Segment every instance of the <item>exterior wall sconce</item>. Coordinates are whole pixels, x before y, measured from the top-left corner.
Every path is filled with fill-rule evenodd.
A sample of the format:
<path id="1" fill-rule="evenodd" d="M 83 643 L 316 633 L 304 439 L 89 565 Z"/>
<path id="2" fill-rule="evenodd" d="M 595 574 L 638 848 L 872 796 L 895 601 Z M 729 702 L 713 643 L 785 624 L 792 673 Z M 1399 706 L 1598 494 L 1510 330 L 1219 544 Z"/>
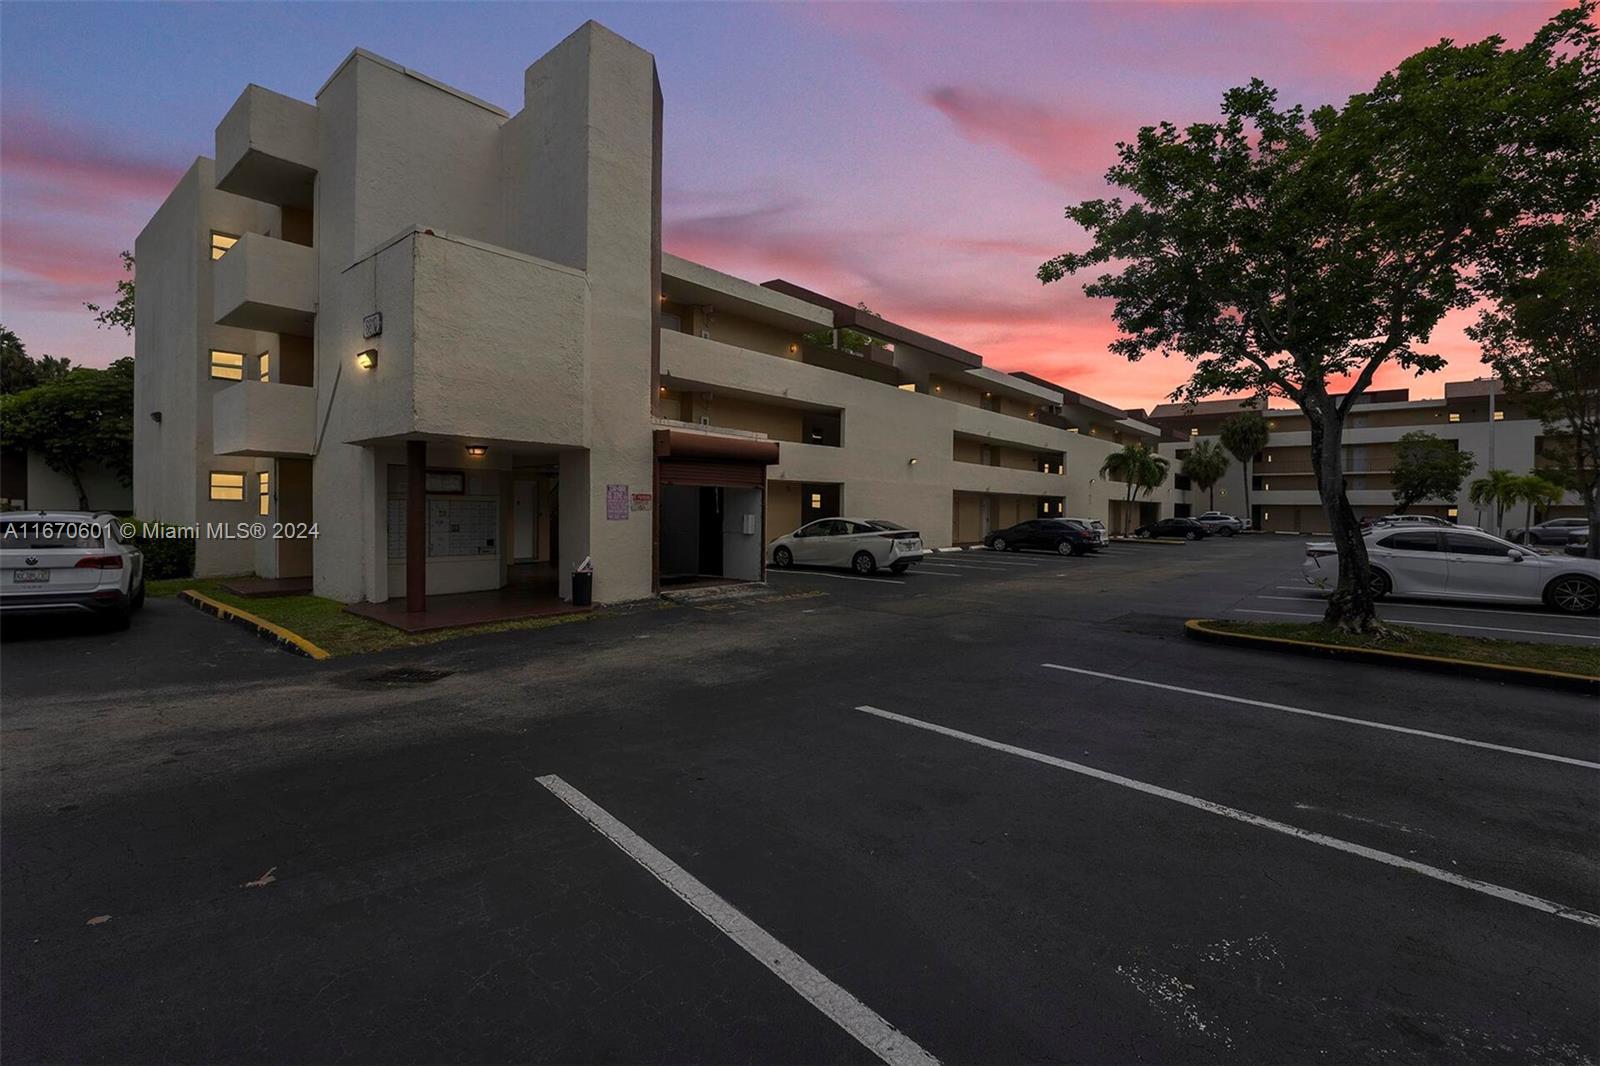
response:
<path id="1" fill-rule="evenodd" d="M 918 458 L 913 457 L 908 460 L 908 465 L 915 465 L 919 462 Z"/>
<path id="2" fill-rule="evenodd" d="M 162 411 L 153 411 L 149 413 L 151 420 L 159 425 L 162 421 Z"/>
<path id="3" fill-rule="evenodd" d="M 356 359 L 356 363 L 358 367 L 364 370 L 368 370 L 375 366 L 377 359 L 378 353 L 376 349 L 368 349 L 357 354 Z"/>
<path id="4" fill-rule="evenodd" d="M 487 454 L 488 448 L 483 445 L 468 445 L 465 450 L 469 456 L 477 457 L 481 457 Z"/>
<path id="5" fill-rule="evenodd" d="M 789 346 L 789 350 L 790 354 L 797 354 L 799 350 L 798 344 L 791 343 Z"/>

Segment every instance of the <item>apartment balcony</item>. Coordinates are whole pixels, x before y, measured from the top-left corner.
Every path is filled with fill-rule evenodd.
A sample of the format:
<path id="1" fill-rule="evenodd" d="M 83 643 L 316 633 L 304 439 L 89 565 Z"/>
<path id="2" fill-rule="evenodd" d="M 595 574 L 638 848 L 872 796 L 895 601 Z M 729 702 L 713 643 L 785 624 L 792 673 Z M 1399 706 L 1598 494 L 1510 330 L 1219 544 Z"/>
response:
<path id="1" fill-rule="evenodd" d="M 313 455 L 315 443 L 316 390 L 311 387 L 252 381 L 243 381 L 219 390 L 213 397 L 213 450 L 216 454 L 267 457 L 307 457 Z"/>
<path id="2" fill-rule="evenodd" d="M 245 233 L 213 266 L 213 317 L 218 324 L 237 328 L 311 336 L 316 309 L 316 257 L 313 248 L 254 233 Z"/>
<path id="3" fill-rule="evenodd" d="M 249 84 L 215 130 L 217 189 L 276 205 L 308 208 L 312 206 L 317 164 L 318 133 L 316 109 L 313 105 Z"/>
<path id="4" fill-rule="evenodd" d="M 1065 496 L 1067 490 L 1067 478 L 1060 474 L 1049 474 L 1033 470 L 956 461 L 949 467 L 953 489 L 959 491 L 1055 497 Z"/>

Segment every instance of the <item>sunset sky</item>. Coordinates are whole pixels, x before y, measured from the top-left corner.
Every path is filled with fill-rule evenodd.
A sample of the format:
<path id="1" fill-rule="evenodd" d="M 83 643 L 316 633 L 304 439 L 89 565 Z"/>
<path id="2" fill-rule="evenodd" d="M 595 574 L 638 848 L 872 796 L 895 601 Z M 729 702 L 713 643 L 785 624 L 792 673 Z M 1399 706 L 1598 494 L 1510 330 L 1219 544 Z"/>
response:
<path id="1" fill-rule="evenodd" d="M 1152 359 L 1133 366 L 1108 354 L 1110 305 L 1085 299 L 1077 282 L 1041 286 L 1033 275 L 1042 260 L 1085 241 L 1061 216 L 1067 202 L 1099 196 L 1115 144 L 1148 123 L 1212 118 L 1223 90 L 1259 75 L 1292 103 L 1342 102 L 1410 53 L 1445 36 L 1466 42 L 1496 33 L 1521 44 L 1560 2 L 885 4 L 321 4 L 107 5 L 6 3 L 0 7 L 0 318 L 31 350 L 98 366 L 132 351 L 131 338 L 94 329 L 82 301 L 110 302 L 124 249 L 195 156 L 212 154 L 214 127 L 248 81 L 307 101 L 350 50 L 359 45 L 516 112 L 524 68 L 590 17 L 656 54 L 665 98 L 665 249 L 758 282 L 780 276 L 972 349 L 998 370 L 1029 370 L 1121 406 L 1151 406 L 1185 377 L 1185 364 Z M 1439 395 L 1443 378 L 1477 377 L 1484 370 L 1456 320 L 1431 345 L 1452 360 L 1446 374 L 1413 382 L 1403 371 L 1380 375 L 1378 385 L 1412 384 L 1414 395 Z"/>

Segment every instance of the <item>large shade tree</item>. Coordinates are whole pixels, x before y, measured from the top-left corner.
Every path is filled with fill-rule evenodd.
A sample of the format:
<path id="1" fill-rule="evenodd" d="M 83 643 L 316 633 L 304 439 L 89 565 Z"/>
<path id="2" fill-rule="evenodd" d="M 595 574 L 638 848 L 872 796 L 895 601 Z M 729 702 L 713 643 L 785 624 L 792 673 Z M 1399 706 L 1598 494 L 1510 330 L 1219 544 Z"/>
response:
<path id="1" fill-rule="evenodd" d="M 50 468 L 70 478 L 78 494 L 80 510 L 92 508 L 83 476 L 94 465 L 104 466 L 126 486 L 132 483 L 132 451 L 133 367 L 131 358 L 123 358 L 102 369 L 76 367 L 57 380 L 0 398 L 0 446 L 19 448 L 39 454 Z"/>
<path id="2" fill-rule="evenodd" d="M 1483 346 L 1484 359 L 1509 390 L 1520 393 L 1541 421 L 1544 434 L 1544 455 L 1553 479 L 1577 492 L 1583 500 L 1589 528 L 1588 557 L 1600 559 L 1600 240 L 1579 240 L 1574 226 L 1564 220 L 1511 245 L 1508 255 L 1484 274 L 1495 300 L 1467 332 Z"/>
<path id="3" fill-rule="evenodd" d="M 1188 402 L 1216 394 L 1276 395 L 1294 402 L 1307 417 L 1318 489 L 1338 555 L 1340 580 L 1328 599 L 1324 621 L 1350 632 L 1379 631 L 1363 538 L 1346 494 L 1341 454 L 1346 418 L 1381 370 L 1420 373 L 1442 369 L 1445 360 L 1422 349 L 1445 314 L 1472 306 L 1476 273 L 1522 228 L 1593 216 L 1600 185 L 1600 58 L 1591 0 L 1553 17 L 1520 49 L 1495 35 L 1475 44 L 1439 43 L 1412 56 L 1342 107 L 1281 107 L 1276 92 L 1258 79 L 1225 93 L 1219 121 L 1148 126 L 1123 145 L 1106 179 L 1134 197 L 1082 201 L 1065 212 L 1090 235 L 1090 246 L 1046 261 L 1037 272 L 1044 283 L 1099 269 L 1085 293 L 1115 300 L 1114 320 L 1123 332 L 1111 350 L 1133 361 L 1153 353 L 1191 360 L 1192 376 L 1172 395 Z"/>

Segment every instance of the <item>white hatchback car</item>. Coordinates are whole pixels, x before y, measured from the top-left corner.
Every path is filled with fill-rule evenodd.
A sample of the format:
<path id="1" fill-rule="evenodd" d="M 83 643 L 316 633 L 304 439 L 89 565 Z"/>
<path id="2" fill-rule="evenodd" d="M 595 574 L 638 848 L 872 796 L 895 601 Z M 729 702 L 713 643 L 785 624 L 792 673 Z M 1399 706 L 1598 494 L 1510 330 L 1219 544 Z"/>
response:
<path id="1" fill-rule="evenodd" d="M 9 617 L 25 614 L 77 614 L 105 618 L 118 627 L 125 627 L 145 599 L 143 557 L 136 547 L 123 542 L 119 520 L 107 513 L 34 511 L 0 513 L 0 612 Z"/>
<path id="2" fill-rule="evenodd" d="M 1557 555 L 1541 555 L 1485 533 L 1454 528 L 1446 529 L 1415 525 L 1374 527 L 1364 537 L 1371 567 L 1373 594 L 1379 598 L 1390 595 L 1506 603 L 1544 603 L 1555 610 L 1573 614 L 1594 613 L 1600 606 L 1600 561 Z M 1338 558 L 1332 542 L 1309 543 L 1301 570 L 1307 582 L 1321 589 L 1332 589 L 1338 580 Z"/>
<path id="3" fill-rule="evenodd" d="M 776 539 L 769 546 L 769 559 L 778 568 L 801 565 L 848 567 L 860 574 L 870 575 L 882 566 L 899 575 L 921 560 L 924 553 L 919 533 L 887 520 L 851 518 L 825 518 L 808 523 L 790 534 Z"/>

